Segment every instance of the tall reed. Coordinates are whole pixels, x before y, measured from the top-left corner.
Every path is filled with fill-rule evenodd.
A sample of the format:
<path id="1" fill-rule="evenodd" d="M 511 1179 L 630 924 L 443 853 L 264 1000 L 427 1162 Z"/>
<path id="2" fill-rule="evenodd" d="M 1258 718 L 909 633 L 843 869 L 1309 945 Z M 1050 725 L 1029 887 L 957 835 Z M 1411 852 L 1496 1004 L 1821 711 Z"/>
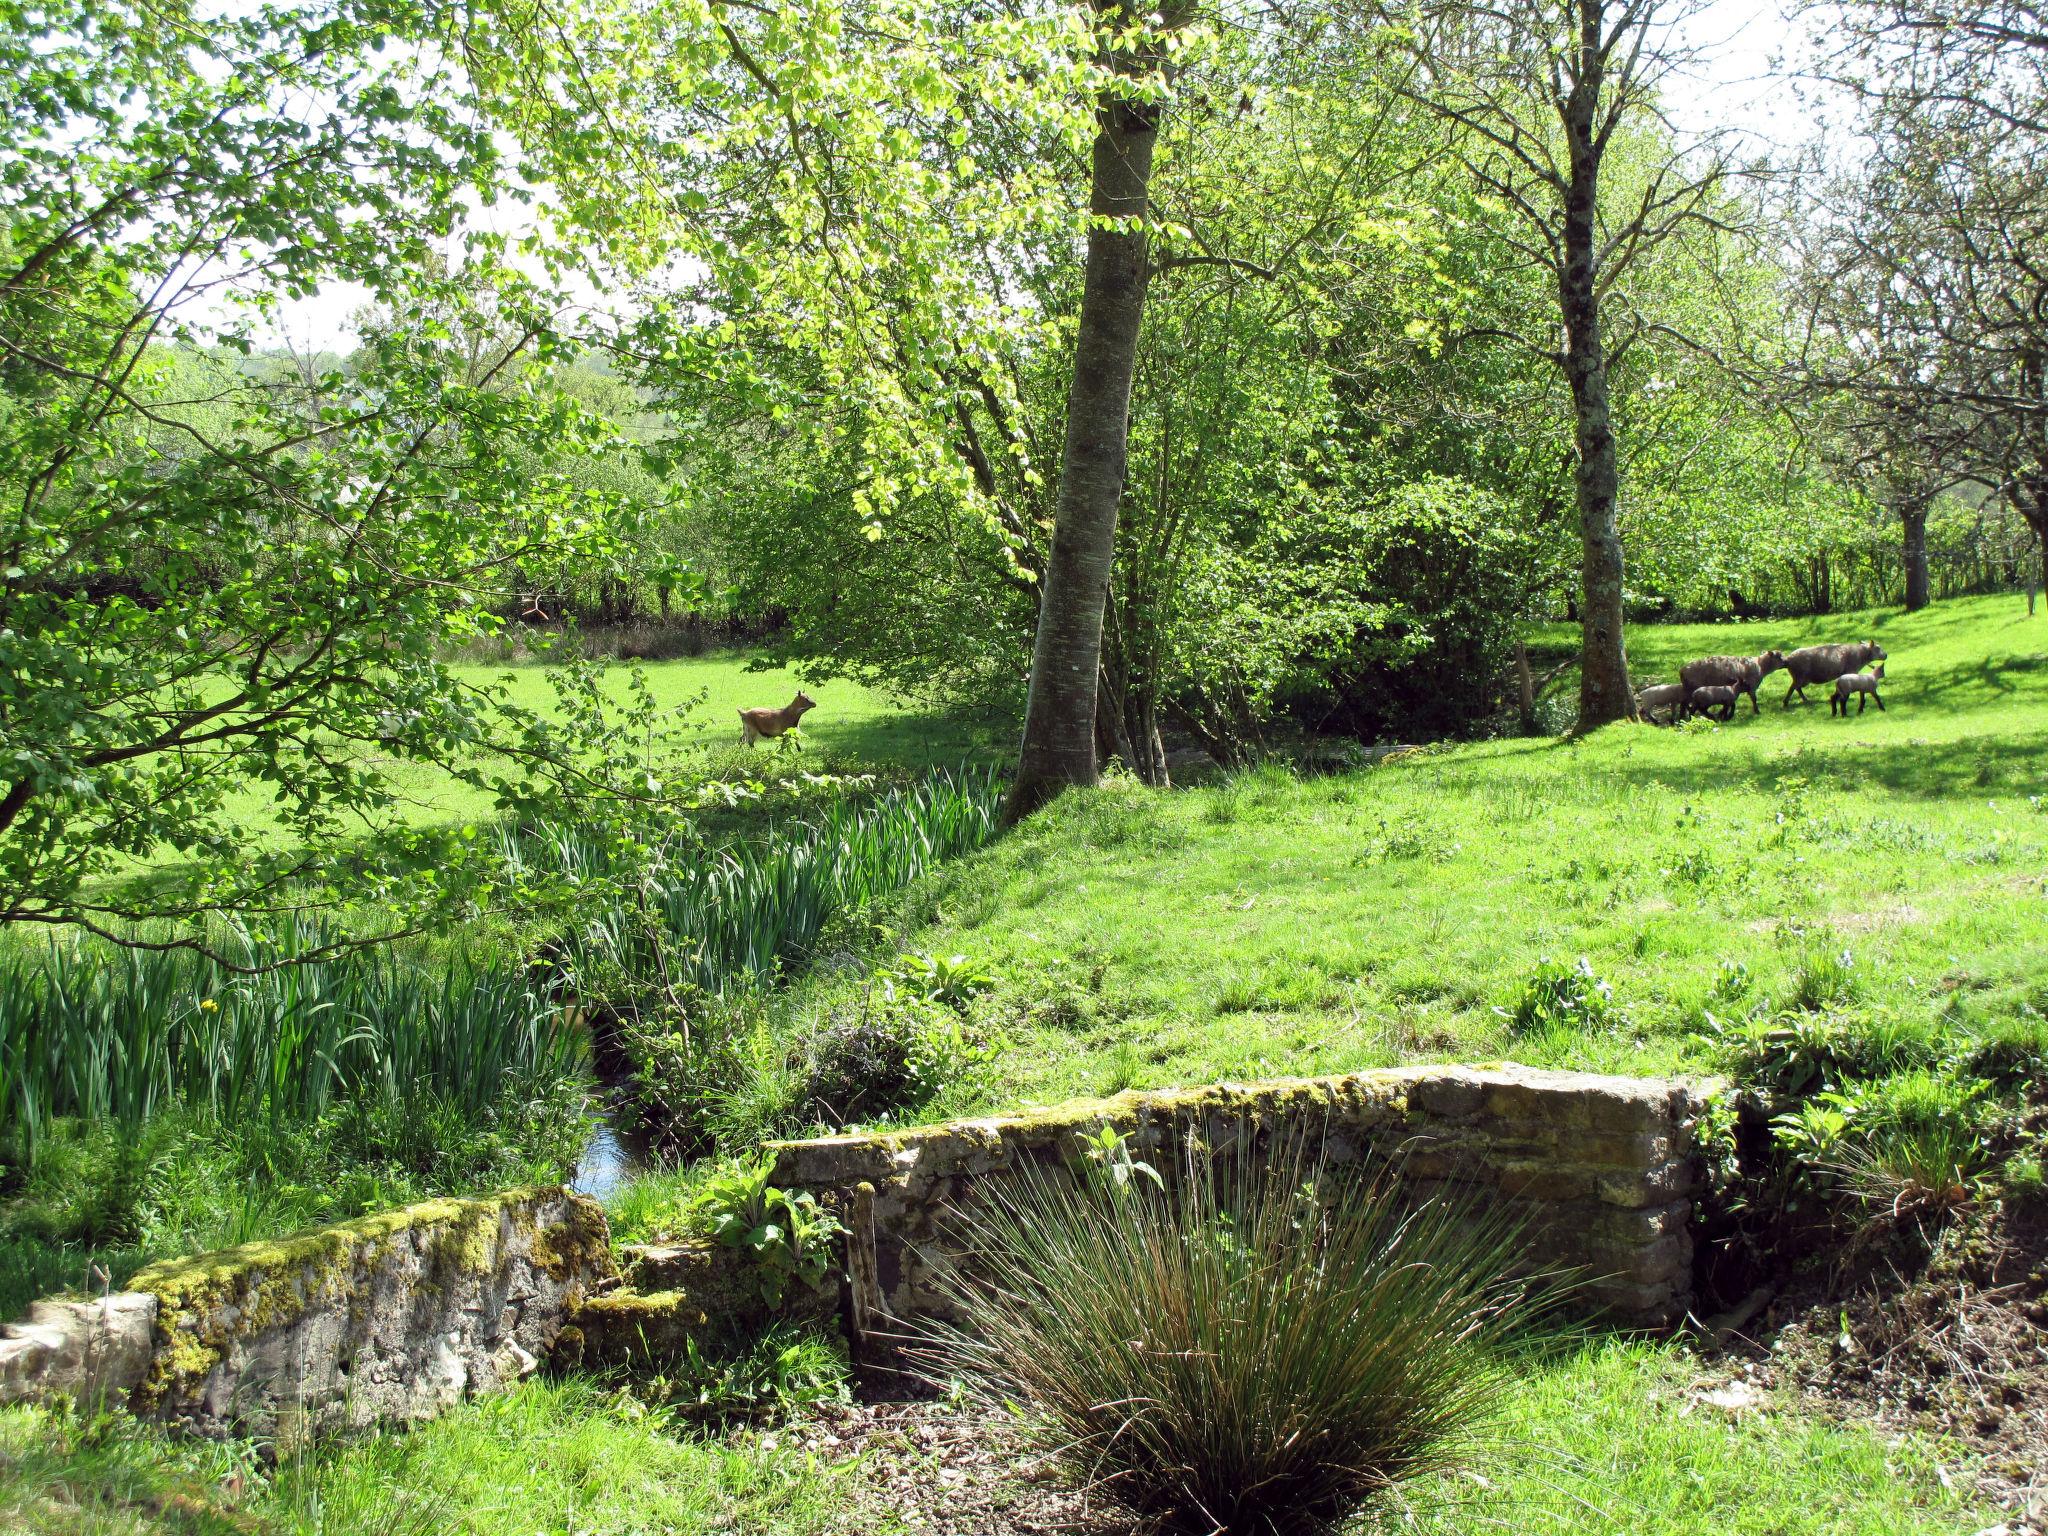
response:
<path id="1" fill-rule="evenodd" d="M 173 1104 L 205 1105 L 231 1121 L 310 1122 L 344 1097 L 377 1092 L 407 1104 L 431 1098 L 478 1117 L 513 1087 L 556 1082 L 581 1070 L 586 1047 L 562 1001 L 542 995 L 519 970 L 475 963 L 459 953 L 424 959 L 384 951 L 359 951 L 243 974 L 192 951 L 126 949 L 88 936 L 68 936 L 38 950 L 24 947 L 0 954 L 0 1132 L 27 1161 L 53 1121 L 64 1116 L 134 1126 Z M 265 937 L 231 929 L 222 936 L 230 960 L 242 967 L 270 966 L 320 947 L 330 937 L 315 925 L 287 921 Z"/>
<path id="2" fill-rule="evenodd" d="M 585 1069 L 586 1037 L 574 1015 L 597 1000 L 577 993 L 587 977 L 606 975 L 642 987 L 692 985 L 712 993 L 766 976 L 811 945 L 833 912 L 863 903 L 992 838 L 999 796 L 992 774 L 942 774 L 864 805 L 837 801 L 813 818 L 787 824 L 760 844 L 708 850 L 685 833 L 656 848 L 623 849 L 580 827 L 558 826 L 504 835 L 507 881 L 536 866 L 576 878 L 594 897 L 558 945 L 565 974 L 550 983 L 513 964 L 476 962 L 459 951 L 417 955 L 361 950 L 245 974 L 193 952 L 129 949 L 84 935 L 0 950 L 0 1144 L 27 1161 L 54 1120 L 69 1117 L 135 1126 L 174 1103 L 207 1107 L 233 1121 L 310 1122 L 339 1100 L 375 1092 L 405 1103 L 438 1102 L 479 1117 L 512 1089 L 560 1081 Z M 286 922 L 264 936 L 229 929 L 222 938 L 235 965 L 252 970 L 319 949 L 330 936 L 314 925 Z"/>
<path id="3" fill-rule="evenodd" d="M 1000 796 L 992 773 L 935 774 L 865 805 L 837 801 L 811 820 L 789 823 L 763 842 L 708 849 L 680 837 L 661 847 L 626 852 L 569 828 L 555 828 L 507 847 L 508 860 L 542 861 L 609 894 L 563 937 L 562 950 L 573 988 L 601 975 L 722 994 L 735 985 L 751 985 L 810 950 L 830 916 L 910 883 L 947 858 L 981 847 L 995 835 Z"/>

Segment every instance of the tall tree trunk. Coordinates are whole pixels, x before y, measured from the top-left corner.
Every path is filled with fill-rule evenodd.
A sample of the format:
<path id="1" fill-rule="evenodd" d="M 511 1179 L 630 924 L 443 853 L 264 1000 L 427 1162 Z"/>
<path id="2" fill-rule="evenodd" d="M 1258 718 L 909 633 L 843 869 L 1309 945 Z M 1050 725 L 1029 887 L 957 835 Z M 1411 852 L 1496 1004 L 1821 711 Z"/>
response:
<path id="1" fill-rule="evenodd" d="M 1007 824 L 1029 814 L 1066 786 L 1096 783 L 1095 725 L 1104 607 L 1126 465 L 1129 403 L 1148 276 L 1147 240 L 1143 228 L 1160 107 L 1108 97 L 1099 104 L 1091 172 L 1091 222 L 1068 405 L 1062 472 L 1052 543 L 1043 583 L 1019 767 L 1002 815 Z M 1102 8 L 1121 19 L 1124 5 Z"/>
<path id="2" fill-rule="evenodd" d="M 1563 230 L 1564 262 L 1558 273 L 1561 314 L 1566 331 L 1565 369 L 1574 402 L 1576 455 L 1575 484 L 1582 542 L 1581 587 L 1582 656 L 1578 728 L 1584 730 L 1635 715 L 1623 635 L 1623 553 L 1617 525 L 1618 457 L 1613 431 L 1606 352 L 1600 326 L 1596 212 L 1600 163 L 1605 147 L 1595 135 L 1605 74 L 1600 50 L 1605 7 L 1594 0 L 1580 6 L 1579 74 L 1563 111 L 1571 165 Z"/>
<path id="3" fill-rule="evenodd" d="M 1908 611 L 1916 611 L 1926 608 L 1931 602 L 1929 565 L 1926 537 L 1928 511 L 1925 503 L 1917 503 L 1907 507 L 1902 513 L 1903 531 L 1903 553 L 1905 572 L 1905 606 Z"/>

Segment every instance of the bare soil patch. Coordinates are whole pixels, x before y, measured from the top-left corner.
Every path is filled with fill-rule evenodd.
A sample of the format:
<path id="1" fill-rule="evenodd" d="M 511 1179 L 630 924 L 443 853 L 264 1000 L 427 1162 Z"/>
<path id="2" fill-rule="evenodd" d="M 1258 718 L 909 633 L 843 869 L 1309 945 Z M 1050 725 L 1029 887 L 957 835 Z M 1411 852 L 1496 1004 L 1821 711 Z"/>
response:
<path id="1" fill-rule="evenodd" d="M 1935 1234 L 1898 1230 L 1791 1285 L 1731 1349 L 1754 1363 L 1758 1383 L 1797 1392 L 1816 1412 L 1946 1436 L 1961 1446 L 1984 1493 L 2009 1512 L 2009 1536 L 2048 1532 L 2048 1202 L 1987 1206 L 1965 1212 Z"/>

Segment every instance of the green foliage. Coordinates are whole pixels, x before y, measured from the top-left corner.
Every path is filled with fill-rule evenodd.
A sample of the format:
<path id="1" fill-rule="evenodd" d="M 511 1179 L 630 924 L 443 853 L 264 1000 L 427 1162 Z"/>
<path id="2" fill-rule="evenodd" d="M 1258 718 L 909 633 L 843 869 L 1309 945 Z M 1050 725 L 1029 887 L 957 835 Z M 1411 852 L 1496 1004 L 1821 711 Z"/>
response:
<path id="1" fill-rule="evenodd" d="M 1459 1461 L 1502 1394 L 1507 1374 L 1497 1350 L 1530 1308 L 1523 1287 L 1507 1281 L 1516 1235 L 1499 1218 L 1451 1201 L 1404 1209 L 1386 1188 L 1355 1184 L 1303 1145 L 1260 1147 L 1244 1125 L 1211 1152 L 1194 1151 L 1162 1181 L 1077 1179 L 1059 1169 L 1024 1170 L 961 1219 L 974 1265 L 947 1273 L 941 1285 L 972 1331 L 943 1331 L 932 1344 L 930 1370 L 963 1378 L 996 1401 L 1018 1401 L 1045 1442 L 1124 1508 L 1182 1531 L 1300 1531 L 1336 1521 L 1394 1484 Z"/>
<path id="2" fill-rule="evenodd" d="M 218 1249 L 432 1197 L 564 1179 L 589 1136 L 586 1087 L 579 1077 L 543 1090 L 510 1088 L 480 1114 L 418 1093 L 400 1102 L 375 1094 L 339 1103 L 312 1122 L 226 1121 L 200 1107 L 173 1107 L 135 1128 L 110 1121 L 62 1120 L 51 1128 L 33 1165 L 10 1167 L 0 1208 L 0 1315 L 15 1316 L 36 1296 L 119 1285 L 138 1267 L 155 1259 Z"/>
<path id="3" fill-rule="evenodd" d="M 921 952 L 908 952 L 877 971 L 877 979 L 888 993 L 900 989 L 912 995 L 960 1009 L 994 983 L 987 971 L 964 955 L 941 957 Z"/>
<path id="4" fill-rule="evenodd" d="M 1005 1044 L 962 1017 L 958 1009 L 934 996 L 898 992 L 886 985 L 867 989 L 828 1014 L 810 1043 L 805 1093 L 808 1107 L 830 1125 L 885 1120 L 926 1104 L 943 1089 L 991 1066 L 1000 1056 Z"/>
<path id="5" fill-rule="evenodd" d="M 1081 1150 L 1086 1167 L 1103 1186 L 1113 1191 L 1125 1191 L 1139 1178 L 1147 1179 L 1157 1188 L 1164 1190 L 1166 1183 L 1156 1167 L 1135 1157 L 1131 1149 L 1131 1137 L 1108 1123 L 1089 1136 L 1081 1138 Z"/>
<path id="6" fill-rule="evenodd" d="M 722 1422 L 786 1418 L 823 1402 L 844 1402 L 850 1397 L 851 1373 L 843 1336 L 788 1323 L 776 1323 L 761 1334 L 718 1347 L 700 1345 L 694 1334 L 685 1341 L 684 1353 L 670 1373 L 637 1380 L 634 1385 L 635 1395 L 670 1404 L 695 1420 Z"/>
<path id="7" fill-rule="evenodd" d="M 779 1304 L 791 1281 L 814 1287 L 822 1282 L 832 1263 L 832 1240 L 845 1229 L 808 1191 L 788 1192 L 772 1186 L 773 1158 L 733 1163 L 706 1179 L 693 1199 L 692 1212 L 708 1235 L 723 1246 L 745 1253 L 752 1263 L 754 1280 L 764 1300 L 772 1307 Z"/>
<path id="8" fill-rule="evenodd" d="M 1526 980 L 1512 1010 L 1501 1010 L 1517 1035 L 1563 1031 L 1568 1032 L 1594 1031 L 1608 1026 L 1618 1015 L 1611 985 L 1599 978 L 1588 958 L 1582 955 L 1571 965 L 1542 958 Z"/>
<path id="9" fill-rule="evenodd" d="M 310 1123 L 337 1106 L 395 1105 L 398 1121 L 417 1120 L 438 1104 L 478 1118 L 509 1095 L 542 1094 L 583 1076 L 584 1043 L 565 1006 L 544 993 L 517 967 L 471 961 L 457 953 L 426 957 L 343 948 L 330 954 L 326 931 L 289 918 L 261 933 L 232 927 L 217 941 L 229 966 L 190 950 L 137 951 L 79 935 L 41 949 L 25 946 L 0 951 L 0 1129 L 15 1157 L 32 1165 L 55 1122 L 68 1117 L 132 1129 L 179 1104 L 206 1108 L 229 1122 Z"/>
<path id="10" fill-rule="evenodd" d="M 579 798 L 607 779 L 590 764 L 612 739 L 562 737 L 495 683 L 468 684 L 436 659 L 439 646 L 490 634 L 513 590 L 563 566 L 614 569 L 643 507 L 578 470 L 630 450 L 607 421 L 555 385 L 562 292 L 506 261 L 502 238 L 470 228 L 468 212 L 519 181 L 432 9 L 340 0 L 288 0 L 193 24 L 179 13 L 114 0 L 37 0 L 8 14 L 0 44 L 20 108 L 0 122 L 0 335 L 0 642 L 0 735 L 0 912 L 7 922 L 74 923 L 123 934 L 125 919 L 340 908 L 375 914 L 373 937 L 463 915 L 489 873 L 475 847 L 411 829 L 404 770 L 429 763 L 512 809 Z M 280 301 L 353 284 L 367 291 L 374 319 L 350 358 L 258 356 Z M 255 836 L 230 799 L 253 788 L 289 837 L 282 847 Z M 462 53 L 488 57 L 482 25 Z"/>
<path id="11" fill-rule="evenodd" d="M 1737 1081 L 1779 1098 L 1800 1098 L 1835 1090 L 1903 1068 L 1931 1064 L 1943 1051 L 1941 1032 L 1922 1021 L 1861 1013 L 1821 1014 L 1801 1011 L 1753 1017 L 1732 1023 L 1714 1020 L 1711 1032 L 1727 1068 Z M 1803 983 L 1795 973 L 1795 988 Z"/>

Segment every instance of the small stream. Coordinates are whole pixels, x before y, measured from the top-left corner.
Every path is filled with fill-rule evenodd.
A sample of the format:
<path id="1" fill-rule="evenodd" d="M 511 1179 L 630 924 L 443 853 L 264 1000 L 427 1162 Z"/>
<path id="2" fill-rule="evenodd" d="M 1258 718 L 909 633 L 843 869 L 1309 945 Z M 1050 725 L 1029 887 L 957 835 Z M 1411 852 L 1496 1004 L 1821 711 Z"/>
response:
<path id="1" fill-rule="evenodd" d="M 607 1118 L 594 1120 L 592 1135 L 578 1161 L 570 1182 L 571 1189 L 602 1201 L 607 1199 L 642 1170 L 644 1164 L 619 1131 Z"/>

